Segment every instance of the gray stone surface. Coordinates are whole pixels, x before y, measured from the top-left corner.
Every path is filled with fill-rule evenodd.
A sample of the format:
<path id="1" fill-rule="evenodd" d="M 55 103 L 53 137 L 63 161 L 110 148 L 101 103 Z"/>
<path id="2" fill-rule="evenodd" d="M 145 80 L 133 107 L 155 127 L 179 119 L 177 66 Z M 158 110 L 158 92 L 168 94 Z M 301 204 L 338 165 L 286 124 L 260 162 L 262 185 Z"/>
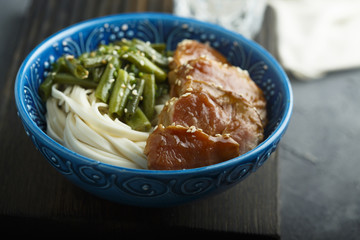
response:
<path id="1" fill-rule="evenodd" d="M 310 82 L 303 82 L 292 79 L 292 83 L 294 94 L 294 110 L 292 120 L 280 148 L 280 192 L 281 226 L 283 239 L 360 239 L 360 190 L 359 165 L 360 113 L 360 69 L 332 73 L 321 79 Z"/>

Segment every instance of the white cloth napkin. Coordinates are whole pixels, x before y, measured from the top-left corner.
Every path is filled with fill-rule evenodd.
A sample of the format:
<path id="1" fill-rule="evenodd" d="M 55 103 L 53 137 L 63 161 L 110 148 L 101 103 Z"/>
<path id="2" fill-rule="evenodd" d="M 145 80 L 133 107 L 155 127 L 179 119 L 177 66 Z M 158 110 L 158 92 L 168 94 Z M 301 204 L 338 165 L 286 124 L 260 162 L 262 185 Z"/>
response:
<path id="1" fill-rule="evenodd" d="M 360 67 L 360 0 L 270 0 L 268 3 L 274 8 L 277 18 L 277 29 L 278 45 L 280 61 L 283 67 L 294 74 L 301 79 L 306 80 L 316 79 L 331 71 Z"/>

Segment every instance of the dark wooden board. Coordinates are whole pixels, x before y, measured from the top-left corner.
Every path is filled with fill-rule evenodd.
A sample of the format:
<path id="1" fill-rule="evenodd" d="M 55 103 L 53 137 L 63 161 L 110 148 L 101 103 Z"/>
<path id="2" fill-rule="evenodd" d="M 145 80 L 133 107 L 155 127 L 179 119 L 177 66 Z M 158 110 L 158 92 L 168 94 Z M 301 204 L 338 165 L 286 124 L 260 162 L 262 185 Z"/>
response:
<path id="1" fill-rule="evenodd" d="M 133 207 L 116 204 L 93 196 L 74 186 L 52 168 L 35 148 L 26 134 L 17 115 L 14 99 L 13 89 L 16 73 L 25 56 L 40 42 L 53 33 L 76 22 L 99 16 L 124 12 L 147 11 L 172 12 L 172 2 L 168 0 L 149 0 L 125 1 L 105 0 L 101 1 L 89 0 L 36 0 L 31 5 L 23 24 L 14 49 L 7 50 L 13 52 L 13 58 L 6 79 L 1 79 L 1 93 L 4 99 L 0 104 L 0 207 L 1 231 L 9 230 L 13 233 L 44 233 L 48 230 L 53 230 L 57 235 L 73 232 L 96 235 L 130 233 L 135 235 L 141 232 L 158 234 L 162 233 L 179 235 L 183 233 L 190 233 L 232 234 L 244 237 L 274 238 L 280 238 L 279 226 L 278 199 L 278 164 L 277 153 L 273 155 L 260 169 L 236 186 L 222 193 L 212 197 L 176 207 L 156 209 Z M 266 34 L 261 34 L 261 39 L 266 39 Z"/>

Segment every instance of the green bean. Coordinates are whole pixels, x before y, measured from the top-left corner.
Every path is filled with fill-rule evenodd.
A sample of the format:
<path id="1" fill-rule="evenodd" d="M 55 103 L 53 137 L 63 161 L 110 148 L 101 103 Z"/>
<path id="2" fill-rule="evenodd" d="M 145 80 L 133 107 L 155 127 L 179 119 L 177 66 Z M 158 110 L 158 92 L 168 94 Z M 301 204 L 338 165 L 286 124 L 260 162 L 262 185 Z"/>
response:
<path id="1" fill-rule="evenodd" d="M 116 114 L 120 111 L 121 105 L 123 101 L 121 100 L 125 97 L 125 90 L 128 83 L 129 78 L 128 73 L 124 70 L 119 68 L 118 73 L 118 77 L 117 77 L 112 90 L 109 101 L 109 113 L 112 115 Z"/>
<path id="2" fill-rule="evenodd" d="M 151 43 L 150 46 L 158 52 L 160 53 L 164 53 L 166 49 L 166 44 L 164 43 Z"/>
<path id="3" fill-rule="evenodd" d="M 152 120 L 154 115 L 155 99 L 155 76 L 152 74 L 144 74 L 143 77 L 145 81 L 145 84 L 143 94 L 142 108 L 144 113 L 147 117 L 148 119 Z"/>
<path id="4" fill-rule="evenodd" d="M 126 119 L 130 119 L 135 112 L 138 106 L 143 93 L 145 82 L 145 80 L 141 78 L 142 79 L 138 78 L 140 79 L 136 79 L 136 83 L 134 86 L 130 86 L 131 92 L 130 96 L 128 98 L 125 111 L 125 117 Z"/>
<path id="5" fill-rule="evenodd" d="M 85 88 L 95 88 L 97 87 L 97 83 L 94 82 L 89 80 L 90 79 L 80 79 L 68 73 L 58 73 L 53 76 L 53 82 L 56 83 L 70 85 L 77 85 L 81 86 Z"/>
<path id="6" fill-rule="evenodd" d="M 105 67 L 95 67 L 97 68 L 92 68 L 91 71 L 91 75 L 94 82 L 98 83 L 100 80 L 103 73 L 104 73 Z"/>
<path id="7" fill-rule="evenodd" d="M 69 72 L 73 74 L 74 76 L 78 78 L 83 79 L 87 78 L 89 73 L 87 69 L 79 63 L 77 62 L 73 56 L 67 56 L 64 58 L 66 66 Z"/>
<path id="8" fill-rule="evenodd" d="M 133 52 L 129 52 L 127 53 L 122 55 L 122 58 L 127 60 L 132 63 L 135 64 L 138 69 L 143 72 L 149 73 L 153 73 L 157 82 L 163 82 L 166 80 L 167 76 L 166 72 L 159 67 L 148 59 L 148 58 L 139 54 Z"/>
<path id="9" fill-rule="evenodd" d="M 51 73 L 49 73 L 47 77 L 45 79 L 40 85 L 38 91 L 40 96 L 43 101 L 45 101 L 50 97 L 52 89 L 53 81 L 53 74 Z"/>
<path id="10" fill-rule="evenodd" d="M 161 84 L 156 84 L 155 98 L 157 99 L 166 94 L 169 92 L 169 86 L 165 83 L 159 83 Z"/>
<path id="11" fill-rule="evenodd" d="M 104 44 L 100 45 L 98 49 L 97 48 L 97 53 L 101 54 L 99 55 L 109 54 L 113 54 L 113 52 L 115 49 L 115 48 L 114 44 L 110 43 L 106 45 L 107 44 Z"/>
<path id="12" fill-rule="evenodd" d="M 68 70 L 66 66 L 65 59 L 65 57 L 63 56 L 61 57 L 57 60 L 57 61 L 52 64 L 52 68 L 53 68 L 52 72 L 54 73 L 61 72 L 68 72 Z"/>
<path id="13" fill-rule="evenodd" d="M 168 57 L 173 57 L 174 55 L 174 51 L 169 50 L 167 51 L 166 51 L 165 55 Z"/>
<path id="14" fill-rule="evenodd" d="M 157 51 L 148 44 L 145 42 L 139 39 L 134 38 L 132 41 L 135 45 L 134 46 L 139 50 L 142 52 L 144 52 L 147 57 L 156 64 L 162 67 L 167 67 L 168 65 L 168 61 L 167 57 L 166 57 Z"/>
<path id="15" fill-rule="evenodd" d="M 115 45 L 119 46 L 123 49 L 127 51 L 130 50 L 131 47 L 131 50 L 136 50 L 133 45 L 131 41 L 127 39 L 124 38 L 119 41 L 117 41 L 116 40 Z"/>
<path id="16" fill-rule="evenodd" d="M 131 95 L 131 91 L 127 86 L 124 91 L 124 94 L 120 101 L 118 109 L 116 113 L 113 114 L 117 116 L 118 117 L 122 120 L 123 119 L 123 115 L 124 115 L 127 103 L 129 99 L 130 93 Z"/>
<path id="17" fill-rule="evenodd" d="M 88 57 L 84 57 L 81 61 L 84 67 L 87 68 L 93 68 L 103 66 L 107 64 L 108 62 L 112 57 L 111 55 L 97 55 L 99 56 Z"/>
<path id="18" fill-rule="evenodd" d="M 138 106 L 135 111 L 133 115 L 130 119 L 126 120 L 126 124 L 128 125 L 134 130 L 148 132 L 151 128 L 151 124 L 149 120 L 148 120 L 146 116 Z"/>
<path id="19" fill-rule="evenodd" d="M 156 101 L 168 91 L 167 75 L 168 69 L 168 59 L 166 45 L 163 43 L 151 44 L 135 38 L 131 40 L 125 39 L 116 43 L 103 44 L 93 51 L 81 54 L 77 59 L 71 55 L 65 55 L 59 58 L 52 66 L 52 71 L 40 85 L 38 90 L 40 98 L 46 101 L 51 95 L 51 88 L 54 83 L 70 85 L 78 85 L 85 88 L 91 88 L 95 90 L 95 95 L 99 101 L 108 103 L 109 115 L 126 123 L 136 130 L 145 131 L 149 131 L 151 127 L 150 121 L 155 117 L 155 108 Z"/>
<path id="20" fill-rule="evenodd" d="M 137 68 L 135 64 L 130 64 L 127 68 L 127 72 L 128 70 L 131 74 L 132 72 L 135 76 L 139 76 L 138 75 L 140 72 L 138 68 Z"/>
<path id="21" fill-rule="evenodd" d="M 95 91 L 95 96 L 102 101 L 106 103 L 107 103 L 110 95 L 110 92 L 112 88 L 115 81 L 114 77 L 114 73 L 116 70 L 117 65 L 118 67 L 118 59 L 114 56 L 109 62 L 107 65 L 105 70 Z"/>

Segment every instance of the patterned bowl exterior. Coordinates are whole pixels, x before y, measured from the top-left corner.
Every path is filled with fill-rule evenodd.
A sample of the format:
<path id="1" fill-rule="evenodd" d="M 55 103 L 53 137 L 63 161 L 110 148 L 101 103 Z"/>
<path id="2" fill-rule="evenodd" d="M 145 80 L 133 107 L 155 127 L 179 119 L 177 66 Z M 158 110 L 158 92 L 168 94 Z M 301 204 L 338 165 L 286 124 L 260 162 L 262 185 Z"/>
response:
<path id="1" fill-rule="evenodd" d="M 258 169 L 269 157 L 275 150 L 288 125 L 292 111 L 293 100 L 291 87 L 287 76 L 273 57 L 259 45 L 237 34 L 224 29 L 218 26 L 189 19 L 178 17 L 168 14 L 146 13 L 134 13 L 114 15 L 88 20 L 69 27 L 51 36 L 41 43 L 27 56 L 18 72 L 15 87 L 15 98 L 19 116 L 22 120 L 25 131 L 37 148 L 54 168 L 79 187 L 99 197 L 123 204 L 150 207 L 164 207 L 183 203 L 224 190 L 239 182 Z M 131 38 L 135 37 L 149 42 L 166 42 L 168 49 L 174 49 L 183 38 L 196 39 L 202 42 L 208 42 L 226 56 L 231 63 L 249 71 L 252 78 L 263 90 L 268 101 L 269 125 L 266 130 L 266 140 L 250 152 L 231 160 L 219 164 L 190 170 L 160 171 L 130 169 L 113 166 L 89 159 L 71 151 L 56 142 L 45 134 L 46 126 L 44 114 L 46 110 L 38 95 L 37 90 L 39 85 L 50 70 L 50 66 L 57 58 L 66 53 L 77 56 L 83 52 L 95 49 L 99 43 L 106 43 L 124 38 Z"/>

